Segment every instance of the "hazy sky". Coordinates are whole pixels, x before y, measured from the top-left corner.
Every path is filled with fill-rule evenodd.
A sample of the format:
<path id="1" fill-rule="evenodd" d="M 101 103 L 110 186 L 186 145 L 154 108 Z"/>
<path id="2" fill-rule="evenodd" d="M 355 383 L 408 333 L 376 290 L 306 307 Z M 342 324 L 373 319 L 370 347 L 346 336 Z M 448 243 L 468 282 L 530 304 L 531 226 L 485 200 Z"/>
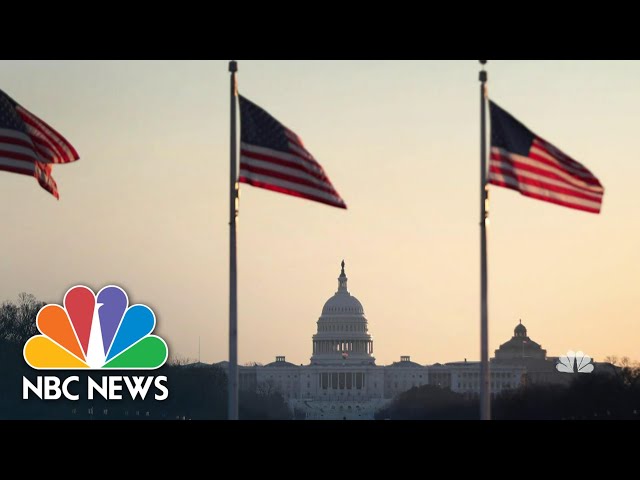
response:
<path id="1" fill-rule="evenodd" d="M 312 337 L 324 302 L 336 291 L 340 260 L 346 259 L 350 290 L 363 303 L 380 365 L 410 354 L 420 364 L 479 358 L 479 94 L 477 61 L 239 61 L 239 91 L 264 108 L 301 136 L 350 207 L 345 211 L 243 185 L 239 226 L 239 301 L 240 361 L 270 362 L 278 354 L 295 363 L 308 363 Z M 133 302 L 150 304 L 158 318 L 157 332 L 167 340 L 171 354 L 197 358 L 200 335 L 203 361 L 219 361 L 227 358 L 229 109 L 227 61 L 5 61 L 0 63 L 0 88 L 63 134 L 79 150 L 80 162 L 53 168 L 61 196 L 59 203 L 28 177 L 0 171 L 2 234 L 0 238 L 0 298 L 13 300 L 23 290 L 57 304 L 70 286 L 83 283 L 95 289 L 111 283 L 124 286 Z M 640 123 L 640 62 L 526 61 L 490 61 L 489 96 L 533 130 L 587 166 L 606 187 L 602 214 L 597 216 L 525 198 L 512 191 L 492 187 L 489 241 L 490 350 L 509 339 L 520 317 L 532 336 L 552 356 L 579 349 L 599 359 L 612 353 L 640 359 L 640 215 L 638 127 Z"/>

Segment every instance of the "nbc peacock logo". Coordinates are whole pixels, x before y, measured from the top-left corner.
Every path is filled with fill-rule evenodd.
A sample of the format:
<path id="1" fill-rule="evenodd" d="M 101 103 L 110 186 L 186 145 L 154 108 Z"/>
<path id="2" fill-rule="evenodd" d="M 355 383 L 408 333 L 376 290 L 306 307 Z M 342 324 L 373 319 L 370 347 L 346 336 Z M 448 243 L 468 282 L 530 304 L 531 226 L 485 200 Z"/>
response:
<path id="1" fill-rule="evenodd" d="M 167 360 L 168 350 L 166 342 L 161 338 L 151 334 L 156 326 L 155 314 L 148 306 L 140 304 L 129 306 L 128 296 L 121 287 L 110 285 L 100 290 L 97 295 L 88 287 L 79 285 L 68 290 L 63 299 L 64 307 L 54 304 L 45 305 L 37 314 L 36 324 L 41 335 L 37 335 L 28 340 L 22 353 L 28 365 L 37 370 L 113 369 L 124 370 L 153 370 L 162 366 Z"/>

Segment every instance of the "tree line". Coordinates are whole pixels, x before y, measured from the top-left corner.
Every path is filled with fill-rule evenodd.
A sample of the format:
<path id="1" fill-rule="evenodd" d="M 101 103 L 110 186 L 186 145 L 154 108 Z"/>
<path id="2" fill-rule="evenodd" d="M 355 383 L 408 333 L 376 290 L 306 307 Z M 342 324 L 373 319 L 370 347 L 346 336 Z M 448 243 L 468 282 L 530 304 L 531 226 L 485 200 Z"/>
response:
<path id="1" fill-rule="evenodd" d="M 640 420 L 640 366 L 625 359 L 619 361 L 614 357 L 608 358 L 618 364 L 614 374 L 608 373 L 576 374 L 572 382 L 567 385 L 538 384 L 526 385 L 516 390 L 505 391 L 492 401 L 492 418 L 499 420 Z M 376 419 L 409 420 L 479 420 L 479 400 L 435 386 L 427 385 L 412 389 L 400 395 L 387 407 L 377 413 Z"/>

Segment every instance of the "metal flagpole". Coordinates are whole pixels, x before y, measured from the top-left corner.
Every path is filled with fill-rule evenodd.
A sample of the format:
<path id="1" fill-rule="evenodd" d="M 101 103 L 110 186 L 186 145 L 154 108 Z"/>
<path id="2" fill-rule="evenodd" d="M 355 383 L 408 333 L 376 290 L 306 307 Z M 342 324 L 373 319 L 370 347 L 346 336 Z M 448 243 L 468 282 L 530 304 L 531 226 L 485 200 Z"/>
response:
<path id="1" fill-rule="evenodd" d="M 230 80 L 230 186 L 230 251 L 229 274 L 229 355 L 228 378 L 228 420 L 238 420 L 238 351 L 237 346 L 238 342 L 237 319 L 237 259 L 236 236 L 236 221 L 238 213 L 237 203 L 238 197 L 237 166 L 236 168 L 237 156 L 236 122 L 237 72 L 237 61 L 231 61 L 229 64 Z"/>
<path id="2" fill-rule="evenodd" d="M 481 379 L 480 390 L 480 420 L 491 420 L 491 403 L 488 340 L 488 324 L 487 247 L 487 234 L 488 204 L 489 198 L 487 185 L 486 144 L 486 85 L 488 77 L 484 67 L 488 60 L 480 60 L 482 67 L 479 78 L 481 83 L 480 95 L 481 105 L 481 180 L 480 216 L 481 238 L 480 244 L 481 248 Z"/>

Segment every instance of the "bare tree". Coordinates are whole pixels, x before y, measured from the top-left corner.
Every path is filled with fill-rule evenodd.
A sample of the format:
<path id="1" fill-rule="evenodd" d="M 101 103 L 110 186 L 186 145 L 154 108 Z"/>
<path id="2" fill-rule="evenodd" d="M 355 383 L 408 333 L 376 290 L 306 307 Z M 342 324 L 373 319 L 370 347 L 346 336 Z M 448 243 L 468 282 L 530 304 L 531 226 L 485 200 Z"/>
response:
<path id="1" fill-rule="evenodd" d="M 267 379 L 267 380 L 258 384 L 256 390 L 256 394 L 263 396 L 269 396 L 275 394 L 279 392 L 279 390 L 275 382 L 271 379 Z"/>
<path id="2" fill-rule="evenodd" d="M 18 297 L 17 305 L 11 302 L 4 302 L 0 307 L 0 338 L 10 342 L 18 344 L 22 346 L 29 338 L 38 333 L 36 325 L 36 318 L 39 311 L 46 303 L 39 301 L 32 294 L 22 293 Z"/>
<path id="3" fill-rule="evenodd" d="M 196 362 L 188 357 L 186 357 L 178 355 L 172 355 L 169 359 L 167 363 L 171 366 L 183 366 L 195 363 Z"/>
<path id="4" fill-rule="evenodd" d="M 619 367 L 620 366 L 624 368 L 630 368 L 634 366 L 634 364 L 629 357 L 628 357 L 625 356 L 620 359 Z"/>
<path id="5" fill-rule="evenodd" d="M 634 387 L 635 385 L 640 384 L 640 362 L 632 361 L 628 356 L 618 357 L 613 355 L 605 357 L 605 361 L 615 366 L 614 370 L 616 377 L 626 385 Z"/>

